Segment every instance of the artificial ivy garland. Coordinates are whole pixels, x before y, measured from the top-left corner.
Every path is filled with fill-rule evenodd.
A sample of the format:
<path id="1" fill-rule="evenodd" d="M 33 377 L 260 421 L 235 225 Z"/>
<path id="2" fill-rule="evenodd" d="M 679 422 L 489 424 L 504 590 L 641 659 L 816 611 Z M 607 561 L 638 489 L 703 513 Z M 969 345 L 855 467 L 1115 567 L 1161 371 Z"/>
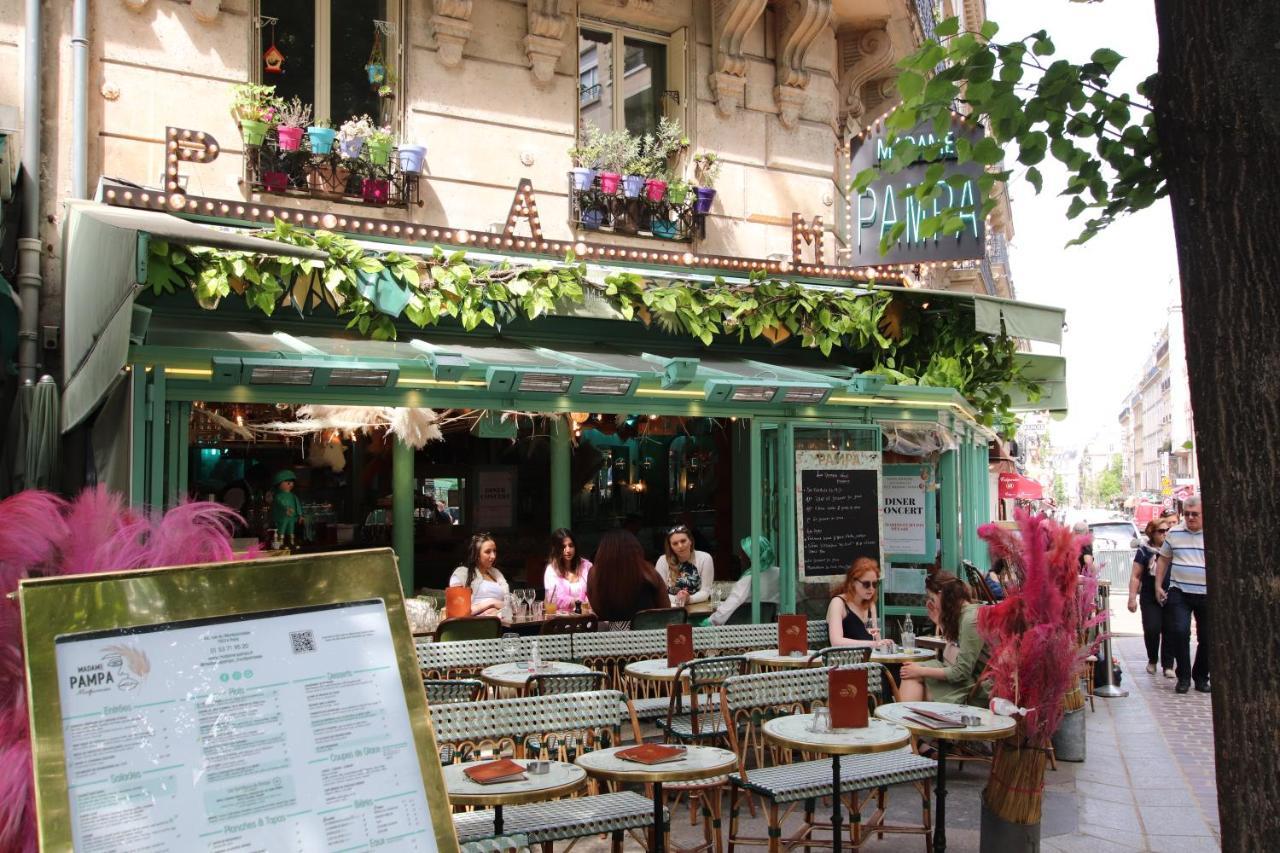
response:
<path id="1" fill-rule="evenodd" d="M 234 292 L 266 316 L 283 306 L 305 313 L 323 304 L 348 320 L 346 325 L 377 341 L 396 338 L 395 317 L 401 314 L 418 327 L 434 326 L 443 318 L 455 318 L 466 332 L 483 325 L 497 328 L 518 318 L 533 320 L 565 304 L 581 304 L 589 298 L 603 298 L 624 317 L 689 335 L 709 346 L 717 335 L 736 334 L 740 340 L 764 337 L 776 344 L 798 334 L 802 345 L 829 355 L 835 347 L 868 352 L 875 364 L 868 372 L 885 374 L 894 383 L 956 388 L 979 410 L 985 423 L 1008 430 L 1014 422 L 1004 385 L 1013 382 L 1035 399 L 1040 388 L 1019 376 L 1015 364 L 1016 340 L 975 332 L 971 318 L 947 312 L 927 316 L 919 300 L 875 290 L 854 293 L 806 286 L 753 273 L 748 282 L 731 284 L 718 277 L 709 285 L 678 281 L 659 285 L 637 273 L 621 271 L 607 276 L 602 284 L 588 279 L 585 266 L 570 255 L 564 263 L 537 261 L 519 266 L 470 262 L 463 252 L 447 253 L 437 246 L 430 255 L 372 254 L 348 238 L 322 230 L 313 233 L 276 219 L 274 227 L 254 235 L 325 252 L 327 260 L 269 256 L 230 250 L 179 246 L 151 240 L 147 284 L 156 295 L 191 287 L 199 304 L 209 309 Z"/>

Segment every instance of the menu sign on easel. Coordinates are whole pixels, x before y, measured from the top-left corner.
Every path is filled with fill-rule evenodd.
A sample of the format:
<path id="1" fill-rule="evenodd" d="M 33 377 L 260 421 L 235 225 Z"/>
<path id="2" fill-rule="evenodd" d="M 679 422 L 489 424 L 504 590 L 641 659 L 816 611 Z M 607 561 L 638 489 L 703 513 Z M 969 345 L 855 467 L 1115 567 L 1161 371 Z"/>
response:
<path id="1" fill-rule="evenodd" d="M 29 648 L 53 666 L 28 665 L 34 708 L 47 710 L 33 715 L 39 779 L 38 809 L 44 846 L 98 851 L 363 850 L 376 848 L 417 853 L 456 849 L 448 807 L 404 616 L 394 562 L 386 551 L 48 580 L 23 585 L 23 611 L 35 618 L 55 595 L 81 596 L 95 583 L 104 602 L 146 588 L 190 589 L 194 572 L 204 572 L 205 605 L 181 595 L 168 620 L 154 597 L 135 598 L 150 605 L 145 620 L 123 619 L 125 626 L 81 631 L 29 631 Z M 235 596 L 273 575 L 282 588 L 350 591 L 354 582 L 342 559 L 365 564 L 367 588 L 379 596 L 263 609 L 237 609 L 213 589 Z M 406 691 L 405 654 L 410 660 L 413 691 Z M 286 603 L 278 592 L 264 597 L 268 605 Z"/>
<path id="2" fill-rule="evenodd" d="M 864 451 L 798 451 L 796 455 L 796 500 L 799 574 L 806 580 L 833 579 L 844 575 L 856 556 L 869 556 L 879 561 L 881 557 L 880 474 L 880 453 Z"/>

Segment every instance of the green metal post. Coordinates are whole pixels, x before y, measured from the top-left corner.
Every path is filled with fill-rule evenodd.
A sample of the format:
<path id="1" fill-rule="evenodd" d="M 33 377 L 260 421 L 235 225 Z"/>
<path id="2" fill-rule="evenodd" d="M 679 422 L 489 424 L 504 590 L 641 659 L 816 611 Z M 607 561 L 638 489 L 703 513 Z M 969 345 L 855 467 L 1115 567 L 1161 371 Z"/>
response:
<path id="1" fill-rule="evenodd" d="M 146 505 L 163 509 L 165 494 L 164 490 L 166 453 L 166 429 L 165 370 L 163 366 L 157 365 L 152 370 L 151 389 L 148 410 L 150 441 L 149 446 L 149 482 Z"/>
<path id="2" fill-rule="evenodd" d="M 190 402 L 182 402 L 177 405 L 178 423 L 178 473 L 177 496 L 178 500 L 182 500 L 187 496 L 189 483 L 189 429 L 192 406 Z"/>
<path id="3" fill-rule="evenodd" d="M 958 484 L 958 450 L 943 452 L 939 462 L 940 499 L 939 514 L 939 526 L 941 539 L 942 569 L 953 572 L 959 569 L 958 542 L 959 501 Z"/>
<path id="4" fill-rule="evenodd" d="M 796 613 L 797 587 L 797 560 L 798 546 L 796 538 L 794 480 L 795 476 L 794 427 L 789 423 L 784 423 L 779 427 L 778 446 L 778 493 L 779 523 L 781 544 L 780 553 L 780 597 L 778 613 Z"/>
<path id="5" fill-rule="evenodd" d="M 165 478 L 166 488 L 164 495 L 164 507 L 169 508 L 175 506 L 180 498 L 179 486 L 180 476 L 179 470 L 180 450 L 180 412 L 181 404 L 174 402 L 168 402 L 165 407 L 166 474 Z"/>
<path id="6" fill-rule="evenodd" d="M 571 528 L 571 434 L 565 415 L 549 415 L 550 431 L 550 529 Z"/>
<path id="7" fill-rule="evenodd" d="M 763 533 L 762 458 L 761 460 L 762 444 L 760 424 L 758 418 L 751 418 L 749 428 L 749 437 L 747 474 L 750 520 L 750 545 L 748 553 L 751 563 L 752 576 L 751 587 L 751 602 L 752 622 L 757 624 L 761 621 L 759 584 L 761 572 L 766 568 L 760 565 L 759 541 Z"/>
<path id="8" fill-rule="evenodd" d="M 977 479 L 977 497 L 979 504 L 975 518 L 979 525 L 985 524 L 992 520 L 990 509 L 990 487 L 989 454 L 985 440 L 975 448 L 976 463 L 975 468 Z M 990 567 L 989 552 L 980 538 L 977 543 L 977 551 L 975 555 L 975 564 L 985 573 Z"/>
<path id="9" fill-rule="evenodd" d="M 393 442 L 392 475 L 393 539 L 403 591 L 406 596 L 413 595 L 414 575 L 414 509 L 415 505 L 414 482 L 414 449 L 397 437 Z"/>
<path id="10" fill-rule="evenodd" d="M 130 466 L 131 474 L 129 499 L 131 506 L 141 507 L 146 505 L 147 466 L 147 440 L 149 432 L 147 424 L 147 373 L 136 365 L 131 371 L 132 399 Z"/>

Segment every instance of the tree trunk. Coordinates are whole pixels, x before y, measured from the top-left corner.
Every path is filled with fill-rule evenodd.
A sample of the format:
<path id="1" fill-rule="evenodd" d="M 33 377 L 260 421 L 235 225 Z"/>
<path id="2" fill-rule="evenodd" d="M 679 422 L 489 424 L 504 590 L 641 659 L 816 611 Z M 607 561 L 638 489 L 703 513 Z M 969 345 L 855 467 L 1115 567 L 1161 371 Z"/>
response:
<path id="1" fill-rule="evenodd" d="M 1212 610 L 1213 710 L 1218 793 L 1224 851 L 1280 851 L 1280 541 L 1272 526 L 1280 468 L 1280 218 L 1275 211 L 1280 191 L 1280 4 L 1274 0 L 1220 0 L 1212 5 L 1188 0 L 1155 0 L 1160 41 L 1159 80 L 1154 94 L 1163 168 L 1168 179 L 1180 270 L 1190 387 L 1204 503 L 1208 590 Z"/>

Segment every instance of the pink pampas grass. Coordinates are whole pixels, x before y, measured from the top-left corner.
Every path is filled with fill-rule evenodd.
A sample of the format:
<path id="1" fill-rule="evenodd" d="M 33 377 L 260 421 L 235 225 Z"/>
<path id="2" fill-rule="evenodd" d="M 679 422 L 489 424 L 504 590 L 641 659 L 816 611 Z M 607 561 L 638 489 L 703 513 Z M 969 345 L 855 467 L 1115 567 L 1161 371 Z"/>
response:
<path id="1" fill-rule="evenodd" d="M 184 503 L 166 513 L 143 514 L 126 507 L 122 499 L 101 487 L 84 491 L 71 503 L 45 492 L 25 491 L 0 502 L 0 648 L 0 851 L 35 851 L 37 842 L 20 615 L 17 602 L 6 597 L 23 578 L 101 572 L 232 560 L 231 534 L 238 516 L 220 504 L 205 502 Z"/>

